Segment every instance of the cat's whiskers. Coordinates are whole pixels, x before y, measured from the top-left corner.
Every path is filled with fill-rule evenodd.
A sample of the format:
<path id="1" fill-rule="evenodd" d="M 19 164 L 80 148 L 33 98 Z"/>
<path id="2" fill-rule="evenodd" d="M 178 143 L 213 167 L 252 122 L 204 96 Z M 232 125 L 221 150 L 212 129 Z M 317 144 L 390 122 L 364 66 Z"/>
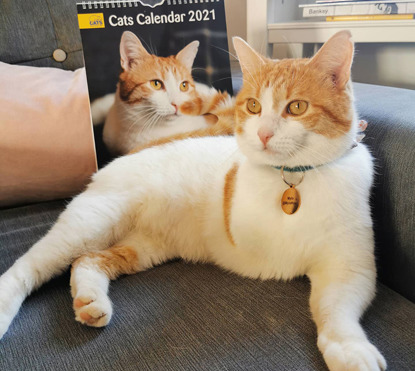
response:
<path id="1" fill-rule="evenodd" d="M 341 129 L 336 127 L 331 127 L 331 130 L 337 131 L 339 133 L 343 136 L 350 138 L 355 138 L 355 136 L 352 132 L 348 131 L 349 132 L 343 132 L 345 131 Z"/>
<path id="2" fill-rule="evenodd" d="M 141 129 L 141 131 L 146 130 L 150 127 L 152 122 L 157 116 L 158 115 L 154 112 L 150 112 L 152 113 L 148 113 L 148 114 L 142 118 L 145 118 L 145 121 L 143 121 L 140 123 Z"/>
<path id="3" fill-rule="evenodd" d="M 240 66 L 241 66 L 242 68 L 243 64 L 239 59 L 237 55 L 231 53 L 227 50 L 220 48 L 214 45 L 212 45 L 216 48 L 223 51 L 228 54 L 230 55 L 238 61 Z M 251 76 L 252 80 L 256 82 L 256 81 L 253 76 L 250 70 L 251 70 L 250 68 L 246 68 L 246 72 Z M 259 83 L 258 82 L 256 87 L 259 87 Z M 244 83 L 248 81 L 244 80 Z M 261 67 L 262 69 L 262 66 Z"/>
<path id="4" fill-rule="evenodd" d="M 309 156 L 316 160 L 322 164 L 324 164 L 332 161 L 333 160 L 329 157 L 315 150 L 300 143 L 295 143 L 296 148 L 302 150 L 307 150 L 307 156 Z M 302 164 L 305 165 L 309 165 L 307 164 Z"/>
<path id="5" fill-rule="evenodd" d="M 220 81 L 227 80 L 231 79 L 232 81 L 232 77 L 227 77 L 223 78 L 212 81 L 212 85 L 213 84 Z"/>
<path id="6" fill-rule="evenodd" d="M 294 157 L 294 153 L 290 150 L 287 150 L 289 157 L 292 158 Z"/>
<path id="7" fill-rule="evenodd" d="M 132 117 L 127 121 L 131 122 L 132 127 L 137 125 L 142 126 L 142 122 L 144 122 L 149 118 L 155 114 L 155 112 L 151 110 L 150 110 L 142 114 L 134 116 L 136 117 Z"/>
<path id="8" fill-rule="evenodd" d="M 154 109 L 149 107 L 138 111 L 127 113 L 125 113 L 124 117 L 123 117 L 126 122 L 130 122 L 131 124 L 129 127 L 129 131 L 130 129 L 138 124 L 141 126 L 142 125 L 138 123 L 144 119 L 146 119 L 150 116 L 154 114 Z"/>
<path id="9" fill-rule="evenodd" d="M 157 113 L 155 111 L 153 108 L 151 108 L 142 111 L 131 117 L 130 116 L 130 121 L 134 122 L 132 123 L 134 124 L 138 122 L 140 120 L 147 118 Z"/>
<path id="10" fill-rule="evenodd" d="M 298 58 L 301 56 L 297 55 L 300 53 L 295 53 L 294 48 L 293 50 L 293 46 L 291 42 L 289 42 L 288 38 L 284 35 L 281 36 L 284 38 L 284 39 L 286 43 L 285 44 L 289 47 L 292 57 L 290 58 Z"/>
<path id="11" fill-rule="evenodd" d="M 232 53 L 228 51 L 230 50 L 226 50 L 215 45 L 211 45 L 215 48 L 220 50 L 233 57 L 237 60 L 238 60 L 238 59 L 237 55 L 236 55 Z"/>
<path id="12" fill-rule="evenodd" d="M 135 120 L 131 120 L 132 122 L 128 130 L 128 134 L 130 132 L 133 127 L 137 126 L 137 125 L 141 127 L 140 134 L 149 127 L 148 121 L 149 122 L 155 115 L 157 115 L 156 111 L 153 109 L 149 109 L 147 113 L 144 115 L 137 115 L 135 116 Z"/>
<path id="13" fill-rule="evenodd" d="M 250 83 L 251 87 L 258 88 L 260 88 L 259 81 L 258 83 L 252 74 L 251 71 L 247 70 L 249 71 L 247 71 L 250 76 L 252 81 L 250 81 Z M 244 79 L 244 83 L 249 82 Z M 254 84 L 256 85 L 252 85 L 252 82 L 256 83 Z"/>
<path id="14" fill-rule="evenodd" d="M 139 108 L 138 108 L 134 106 L 125 110 L 125 113 L 128 114 L 137 114 L 141 113 L 141 112 L 146 110 L 153 109 L 153 106 L 149 104 L 150 105 L 140 105 Z"/>
<path id="15" fill-rule="evenodd" d="M 137 105 L 135 104 L 131 104 L 133 105 L 124 105 L 124 110 L 128 112 L 133 111 L 137 111 Z M 146 104 L 142 102 L 140 102 L 139 105 L 140 109 L 146 107 L 152 107 L 152 105 L 150 103 Z"/>
<path id="16" fill-rule="evenodd" d="M 159 115 L 154 115 L 151 119 L 151 120 L 147 127 L 147 130 L 150 131 L 161 121 L 163 117 Z"/>
<path id="17" fill-rule="evenodd" d="M 141 125 L 141 129 L 139 133 L 141 134 L 145 131 L 149 131 L 153 126 L 154 122 L 158 121 L 158 117 L 157 114 L 151 114 L 153 115 L 149 116 L 147 120 Z"/>
<path id="18" fill-rule="evenodd" d="M 192 73 L 193 75 L 193 71 L 202 70 L 202 71 L 206 71 L 206 68 L 199 67 L 196 67 L 192 68 Z"/>
<path id="19" fill-rule="evenodd" d="M 123 113 L 124 117 L 128 115 L 128 119 L 134 119 L 141 115 L 143 113 L 145 113 L 154 110 L 154 107 L 150 105 L 145 105 L 147 106 L 140 106 L 140 108 L 138 109 L 134 107 L 135 108 L 130 108 L 126 109 Z"/>
<path id="20" fill-rule="evenodd" d="M 157 52 L 155 48 L 153 48 L 153 44 L 152 44 L 150 39 L 150 43 L 151 44 L 147 43 L 143 38 L 142 41 L 146 46 L 146 48 L 151 54 L 156 55 L 157 55 Z"/>
<path id="21" fill-rule="evenodd" d="M 305 146 L 299 143 L 296 143 L 297 148 L 301 150 L 302 149 L 306 149 L 310 152 L 307 155 L 315 159 L 323 165 L 328 163 L 332 161 L 332 159 L 326 156 L 315 150 Z M 326 182 L 322 182 L 321 184 L 325 189 L 325 193 L 330 195 L 334 193 L 332 188 L 327 186 Z M 315 166 L 313 170 L 317 176 L 322 177 L 322 175 L 320 170 L 318 166 Z M 307 164 L 303 164 L 306 165 L 307 167 Z"/>
<path id="22" fill-rule="evenodd" d="M 356 137 L 356 135 L 350 132 L 344 133 L 345 132 L 340 129 L 336 128 L 333 129 L 336 130 L 344 137 L 349 139 L 353 141 L 355 141 Z M 338 149 L 337 147 L 328 141 L 327 140 L 326 146 L 337 151 Z"/>
<path id="23" fill-rule="evenodd" d="M 247 84 L 251 86 L 251 88 L 255 89 L 257 87 L 251 83 L 252 82 L 242 78 L 243 84 Z"/>
<path id="24" fill-rule="evenodd" d="M 155 110 L 152 115 L 149 117 L 148 118 L 142 127 L 140 131 L 140 135 L 143 131 L 150 131 L 162 121 L 165 117 L 161 115 L 159 115 Z"/>

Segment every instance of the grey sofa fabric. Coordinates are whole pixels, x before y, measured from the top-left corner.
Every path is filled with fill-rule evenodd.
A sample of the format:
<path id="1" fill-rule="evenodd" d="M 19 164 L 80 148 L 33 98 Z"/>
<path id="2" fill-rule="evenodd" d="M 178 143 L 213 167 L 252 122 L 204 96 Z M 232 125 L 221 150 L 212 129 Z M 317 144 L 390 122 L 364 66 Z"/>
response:
<path id="1" fill-rule="evenodd" d="M 83 56 L 81 39 L 77 21 L 75 0 L 1 0 L 0 5 L 0 61 L 8 63 L 47 67 L 55 67 L 72 70 L 83 67 Z M 67 55 L 66 61 L 61 62 L 55 61 L 52 56 L 55 49 L 62 49 Z"/>
<path id="2" fill-rule="evenodd" d="M 369 123 L 365 140 L 372 152 L 376 160 L 376 174 L 372 200 L 378 263 L 379 276 L 382 281 L 390 287 L 415 302 L 415 167 L 415 91 L 364 84 L 355 84 L 356 104 L 360 117 L 366 119 Z"/>
<path id="3" fill-rule="evenodd" d="M 309 311 L 308 300 L 310 289 L 308 281 L 302 278 L 287 282 L 251 280 L 234 275 L 210 265 L 196 265 L 175 261 L 138 274 L 123 277 L 112 283 L 110 293 L 114 306 L 114 317 L 106 329 L 89 328 L 76 322 L 74 318 L 67 274 L 50 282 L 27 299 L 9 330 L 0 343 L 0 370 L 20 371 L 77 370 L 111 371 L 146 370 L 193 370 L 197 371 L 234 370 L 327 370 L 316 344 L 316 330 Z M 370 338 L 388 359 L 389 370 L 403 371 L 415 369 L 415 305 L 380 283 L 377 297 L 362 320 Z M 48 229 L 64 207 L 64 200 L 0 211 L 0 273 L 2 273 Z"/>

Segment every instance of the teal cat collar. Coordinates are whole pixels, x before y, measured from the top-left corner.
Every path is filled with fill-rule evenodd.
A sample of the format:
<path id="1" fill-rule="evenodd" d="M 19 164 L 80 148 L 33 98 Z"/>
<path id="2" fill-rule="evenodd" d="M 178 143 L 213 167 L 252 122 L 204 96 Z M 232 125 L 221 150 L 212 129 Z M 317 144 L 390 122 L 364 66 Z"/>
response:
<path id="1" fill-rule="evenodd" d="M 272 166 L 274 169 L 281 170 L 283 167 L 284 171 L 291 172 L 305 172 L 313 169 L 319 166 L 298 166 L 294 167 L 278 166 Z"/>
<path id="2" fill-rule="evenodd" d="M 325 165 L 323 164 L 319 164 L 321 165 L 309 166 L 311 165 L 291 167 L 281 166 L 273 166 L 271 165 L 272 168 L 279 170 L 283 169 L 283 171 L 292 172 L 304 172 L 315 169 L 316 168 Z M 350 149 L 351 150 L 357 147 L 358 146 L 358 142 L 354 141 Z"/>

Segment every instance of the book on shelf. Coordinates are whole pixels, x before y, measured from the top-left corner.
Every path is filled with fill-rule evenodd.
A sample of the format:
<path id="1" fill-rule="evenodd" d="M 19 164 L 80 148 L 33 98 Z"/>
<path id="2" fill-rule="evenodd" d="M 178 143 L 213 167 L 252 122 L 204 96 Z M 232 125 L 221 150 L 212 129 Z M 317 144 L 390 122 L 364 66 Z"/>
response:
<path id="1" fill-rule="evenodd" d="M 316 0 L 316 3 L 336 3 L 353 2 L 361 2 L 374 1 L 372 0 Z"/>
<path id="2" fill-rule="evenodd" d="M 335 21 L 365 21 L 388 20 L 408 20 L 413 19 L 414 15 L 412 14 L 380 14 L 376 15 L 357 15 L 335 16 L 330 16 L 326 17 L 326 21 L 332 22 Z"/>
<path id="3" fill-rule="evenodd" d="M 370 15 L 388 15 L 411 14 L 415 13 L 415 0 L 387 1 L 382 1 L 338 1 L 331 3 L 302 4 L 298 6 L 303 9 L 303 17 L 316 17 L 339 16 Z"/>

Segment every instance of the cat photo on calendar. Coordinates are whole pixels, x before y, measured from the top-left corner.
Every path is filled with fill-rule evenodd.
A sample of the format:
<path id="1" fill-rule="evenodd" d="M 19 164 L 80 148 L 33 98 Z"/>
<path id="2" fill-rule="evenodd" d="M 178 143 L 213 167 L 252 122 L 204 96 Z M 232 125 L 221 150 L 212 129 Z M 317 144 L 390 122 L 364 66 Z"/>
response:
<path id="1" fill-rule="evenodd" d="M 233 132 L 226 117 L 232 110 L 232 85 L 224 5 L 224 1 L 207 2 L 203 3 L 141 0 L 129 2 L 81 2 L 77 4 L 79 25 L 81 31 L 95 140 L 98 154 L 98 163 L 101 167 L 116 156 L 126 154 L 155 141 L 195 131 L 215 132 L 222 134 Z M 225 119 L 215 126 L 223 112 Z"/>
<path id="2" fill-rule="evenodd" d="M 92 119 L 96 125 L 105 122 L 103 130 L 103 140 L 109 150 L 115 154 L 125 154 L 134 149 L 156 140 L 174 135 L 211 127 L 217 122 L 213 114 L 217 109 L 232 108 L 232 101 L 229 95 L 221 92 L 205 84 L 195 82 L 192 76 L 192 66 L 199 47 L 199 41 L 192 41 L 175 55 L 167 57 L 161 57 L 148 53 L 137 36 L 129 31 L 124 31 L 120 42 L 121 72 L 115 93 L 110 93 L 91 103 Z"/>

